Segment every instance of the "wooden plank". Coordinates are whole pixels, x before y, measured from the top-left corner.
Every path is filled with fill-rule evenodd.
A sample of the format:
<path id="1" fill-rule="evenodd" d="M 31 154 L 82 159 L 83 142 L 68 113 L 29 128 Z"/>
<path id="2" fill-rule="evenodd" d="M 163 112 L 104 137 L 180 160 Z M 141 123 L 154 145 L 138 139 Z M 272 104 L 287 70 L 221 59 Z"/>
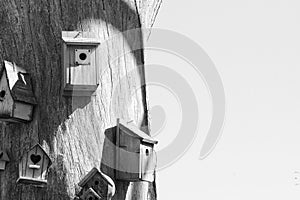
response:
<path id="1" fill-rule="evenodd" d="M 156 156 L 154 151 L 152 147 L 148 145 L 141 145 L 141 154 L 140 152 L 141 158 L 141 180 L 151 182 L 155 181 L 154 180 L 154 172 L 156 165 Z"/>
<path id="2" fill-rule="evenodd" d="M 97 85 L 96 72 L 96 52 L 95 47 L 91 46 L 73 46 L 68 48 L 69 56 L 70 56 L 69 63 L 70 74 L 69 81 L 70 79 L 70 84 L 75 85 Z M 75 50 L 77 49 L 82 49 L 91 50 L 91 56 L 90 54 L 91 64 L 89 65 L 76 65 L 75 62 Z"/>
<path id="3" fill-rule="evenodd" d="M 33 105 L 20 102 L 15 102 L 14 107 L 14 112 L 13 117 L 23 120 L 30 121 L 32 120 Z"/>
<path id="4" fill-rule="evenodd" d="M 5 73 L 5 70 L 0 80 L 0 92 L 3 91 L 5 91 L 5 96 L 2 98 L 0 99 L 3 101 L 0 101 L 0 118 L 3 117 L 7 118 L 12 116 L 13 104 L 14 102 L 12 97 L 10 91 L 8 83 L 6 71 Z"/>

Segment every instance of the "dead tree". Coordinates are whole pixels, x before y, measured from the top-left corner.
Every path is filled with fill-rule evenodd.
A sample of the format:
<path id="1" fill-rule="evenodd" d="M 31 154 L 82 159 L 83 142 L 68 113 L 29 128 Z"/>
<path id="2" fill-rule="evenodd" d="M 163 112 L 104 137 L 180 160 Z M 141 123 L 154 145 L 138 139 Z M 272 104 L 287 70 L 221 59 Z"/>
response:
<path id="1" fill-rule="evenodd" d="M 1 123 L 0 142 L 0 148 L 8 154 L 10 161 L 7 165 L 5 171 L 0 171 L 0 200 L 40 200 L 44 199 L 55 200 L 74 199 L 79 189 L 77 185 L 85 174 L 94 167 L 100 168 L 105 137 L 104 133 L 106 129 L 115 125 L 117 118 L 135 122 L 138 127 L 148 127 L 146 96 L 146 91 L 143 85 L 144 79 L 144 55 L 142 49 L 130 51 L 135 41 L 142 41 L 142 34 L 131 36 L 125 35 L 119 39 L 110 40 L 104 54 L 99 56 L 100 62 L 108 70 L 103 70 L 98 74 L 99 85 L 92 97 L 76 97 L 64 96 L 64 76 L 62 62 L 62 31 L 82 31 L 93 32 L 101 43 L 106 41 L 116 34 L 121 34 L 127 30 L 144 27 L 150 28 L 153 24 L 162 0 L 25 0 L 1 0 L 0 5 L 0 61 L 8 60 L 15 63 L 24 69 L 31 75 L 33 92 L 36 100 L 31 122 L 23 123 Z M 19 164 L 24 154 L 39 143 L 48 154 L 52 162 L 48 175 L 47 187 L 36 187 L 31 185 L 15 183 L 19 176 Z M 130 199 L 156 199 L 155 183 L 139 182 L 116 182 L 117 191 L 114 199 L 119 200 Z"/>

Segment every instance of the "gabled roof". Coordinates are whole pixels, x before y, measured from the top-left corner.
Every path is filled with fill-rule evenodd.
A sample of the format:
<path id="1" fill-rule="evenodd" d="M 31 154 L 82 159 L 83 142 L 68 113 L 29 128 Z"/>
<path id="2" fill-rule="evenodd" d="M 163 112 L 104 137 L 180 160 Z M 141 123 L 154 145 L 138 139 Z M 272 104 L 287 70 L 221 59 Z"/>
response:
<path id="1" fill-rule="evenodd" d="M 6 61 L 4 61 L 2 70 L 1 71 L 1 76 L 3 76 L 3 73 L 6 73 L 8 81 L 8 83 L 12 97 L 15 101 L 20 101 L 25 103 L 36 104 L 36 100 L 33 93 L 32 89 L 32 85 L 30 75 L 23 69 L 19 67 L 14 63 Z"/>
<path id="2" fill-rule="evenodd" d="M 0 151 L 0 161 L 4 161 L 9 162 L 10 160 L 6 152 L 4 151 Z"/>
<path id="3" fill-rule="evenodd" d="M 100 174 L 100 175 L 107 183 L 113 187 L 115 187 L 115 185 L 112 179 L 108 176 L 101 172 L 96 168 L 94 167 L 78 184 L 80 187 L 84 187 L 90 179 L 96 175 L 97 173 Z"/>
<path id="4" fill-rule="evenodd" d="M 40 148 L 41 151 L 46 155 L 49 160 L 49 167 L 52 163 L 52 162 L 48 154 L 47 153 L 40 144 L 37 144 L 33 146 L 28 152 L 29 152 L 35 149 L 36 148 Z"/>
<path id="5" fill-rule="evenodd" d="M 117 119 L 117 124 L 118 128 L 119 128 L 129 134 L 134 137 L 137 137 L 141 139 L 142 141 L 154 144 L 156 144 L 159 142 L 155 140 L 154 139 L 144 132 L 138 129 L 137 127 L 127 123 L 120 119 Z"/>

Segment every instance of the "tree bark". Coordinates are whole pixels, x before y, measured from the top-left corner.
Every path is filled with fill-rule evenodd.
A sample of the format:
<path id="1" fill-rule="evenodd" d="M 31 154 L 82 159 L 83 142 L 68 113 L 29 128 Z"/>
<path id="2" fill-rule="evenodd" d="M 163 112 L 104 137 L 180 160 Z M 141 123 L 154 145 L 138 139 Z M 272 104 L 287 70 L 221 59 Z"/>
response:
<path id="1" fill-rule="evenodd" d="M 149 28 L 153 25 L 161 0 L 0 0 L 0 61 L 6 60 L 15 62 L 31 74 L 34 92 L 38 103 L 34 110 L 33 121 L 25 124 L 1 123 L 0 142 L 0 149 L 6 150 L 10 158 L 6 170 L 0 173 L 0 200 L 38 200 L 47 199 L 51 200 L 74 199 L 76 193 L 79 189 L 77 184 L 84 175 L 94 167 L 100 168 L 106 129 L 115 126 L 117 118 L 122 118 L 128 121 L 132 120 L 140 127 L 148 126 L 146 95 L 145 87 L 138 87 L 144 83 L 144 62 L 143 49 L 125 54 L 132 49 L 133 43 L 142 41 L 142 35 L 126 36 L 112 40 L 107 44 L 106 53 L 100 56 L 102 68 L 99 75 L 100 83 L 95 95 L 90 98 L 72 98 L 63 96 L 62 44 L 61 31 L 93 31 L 103 43 L 114 35 L 131 29 L 144 27 Z M 37 143 L 41 144 L 49 155 L 53 163 L 49 170 L 47 188 L 42 188 L 16 183 L 18 176 L 18 166 L 23 154 Z M 118 191 L 113 199 L 119 200 L 128 199 L 156 199 L 154 183 L 129 183 L 115 181 Z"/>

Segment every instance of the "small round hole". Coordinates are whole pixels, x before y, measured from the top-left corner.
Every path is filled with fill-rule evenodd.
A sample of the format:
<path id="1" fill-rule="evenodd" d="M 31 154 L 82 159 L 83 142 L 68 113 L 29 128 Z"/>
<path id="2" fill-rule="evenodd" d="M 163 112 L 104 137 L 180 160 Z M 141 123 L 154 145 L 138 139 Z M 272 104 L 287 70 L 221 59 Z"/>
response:
<path id="1" fill-rule="evenodd" d="M 81 53 L 80 55 L 79 53 L 79 58 L 82 60 L 86 60 L 87 56 L 85 53 Z"/>
<path id="2" fill-rule="evenodd" d="M 149 156 L 149 151 L 150 150 L 146 149 L 146 156 Z"/>
<path id="3" fill-rule="evenodd" d="M 95 181 L 95 185 L 99 185 L 99 181 Z"/>
<path id="4" fill-rule="evenodd" d="M 1 91 L 0 92 L 0 98 L 4 98 L 6 94 L 7 93 L 3 90 Z"/>

